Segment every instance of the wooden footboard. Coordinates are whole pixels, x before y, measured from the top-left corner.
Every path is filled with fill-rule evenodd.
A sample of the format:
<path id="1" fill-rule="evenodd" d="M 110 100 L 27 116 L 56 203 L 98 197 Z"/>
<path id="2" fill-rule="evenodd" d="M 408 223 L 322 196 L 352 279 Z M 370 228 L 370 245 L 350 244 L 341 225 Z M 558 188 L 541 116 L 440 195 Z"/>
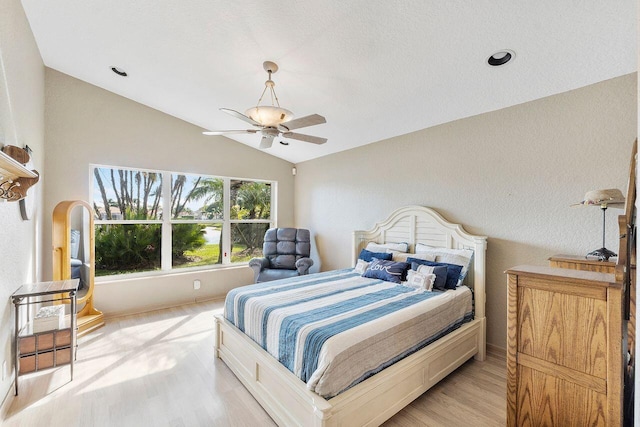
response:
<path id="1" fill-rule="evenodd" d="M 327 400 L 307 389 L 305 384 L 263 349 L 219 314 L 215 318 L 216 330 L 215 355 L 224 361 L 267 412 L 280 426 L 312 426 L 316 427 L 361 426 L 375 426 L 383 423 L 474 355 L 484 357 L 484 342 L 485 318 L 479 318 L 472 321 L 410 356 L 398 362 L 334 398 Z"/>

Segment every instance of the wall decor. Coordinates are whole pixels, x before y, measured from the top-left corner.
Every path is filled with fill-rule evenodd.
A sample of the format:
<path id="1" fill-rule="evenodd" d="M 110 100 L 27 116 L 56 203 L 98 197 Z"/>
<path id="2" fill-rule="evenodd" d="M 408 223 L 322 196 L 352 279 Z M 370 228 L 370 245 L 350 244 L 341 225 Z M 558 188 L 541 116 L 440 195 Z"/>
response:
<path id="1" fill-rule="evenodd" d="M 5 145 L 0 153 L 0 198 L 9 201 L 19 201 L 25 199 L 28 190 L 39 181 L 39 173 L 35 170 L 30 170 L 26 166 L 31 160 L 30 149 L 28 146 L 24 149 L 17 146 Z M 28 206 L 25 204 L 26 213 L 28 213 Z"/>
<path id="2" fill-rule="evenodd" d="M 33 216 L 35 212 L 36 203 L 37 195 L 37 186 L 33 186 L 31 190 L 28 194 L 25 194 L 25 197 L 19 201 L 20 211 L 22 219 L 26 221 L 30 220 Z M 24 164 L 27 169 L 33 171 L 33 157 L 31 148 L 26 144 L 24 150 L 29 156 L 29 160 Z"/>

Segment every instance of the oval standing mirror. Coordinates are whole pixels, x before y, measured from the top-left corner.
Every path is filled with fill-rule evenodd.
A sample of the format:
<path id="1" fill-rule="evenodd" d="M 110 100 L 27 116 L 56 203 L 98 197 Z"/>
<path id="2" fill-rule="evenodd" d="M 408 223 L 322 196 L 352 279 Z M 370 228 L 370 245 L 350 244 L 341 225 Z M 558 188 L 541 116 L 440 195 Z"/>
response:
<path id="1" fill-rule="evenodd" d="M 52 236 L 53 252 L 53 280 L 61 280 L 79 278 L 79 285 L 77 297 L 77 314 L 78 336 L 104 325 L 104 318 L 103 313 L 96 309 L 93 304 L 94 279 L 95 274 L 94 233 L 93 215 L 89 204 L 80 200 L 60 202 L 54 209 L 53 214 Z"/>

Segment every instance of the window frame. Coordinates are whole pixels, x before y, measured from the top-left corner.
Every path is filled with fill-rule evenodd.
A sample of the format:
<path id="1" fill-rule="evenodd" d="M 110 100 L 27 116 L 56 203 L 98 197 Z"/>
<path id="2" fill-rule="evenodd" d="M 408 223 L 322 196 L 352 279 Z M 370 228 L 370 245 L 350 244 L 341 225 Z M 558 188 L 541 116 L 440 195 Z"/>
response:
<path id="1" fill-rule="evenodd" d="M 110 220 L 94 219 L 94 227 L 110 224 L 117 225 L 148 224 L 161 224 L 161 257 L 160 269 L 127 273 L 107 275 L 96 277 L 96 281 L 125 280 L 131 278 L 145 277 L 157 275 L 176 274 L 194 271 L 211 270 L 247 265 L 249 261 L 231 262 L 231 224 L 238 223 L 264 223 L 269 224 L 269 228 L 277 227 L 277 181 L 263 179 L 230 177 L 190 172 L 181 172 L 99 164 L 90 164 L 90 195 L 89 199 L 91 206 L 94 206 L 95 177 L 94 173 L 95 169 L 100 168 L 161 174 L 162 180 L 161 188 L 162 194 L 162 219 L 138 220 L 128 220 L 124 219 Z M 219 179 L 223 181 L 223 218 L 211 219 L 173 219 L 171 213 L 171 196 L 172 178 L 176 175 L 186 175 L 207 178 Z M 218 224 L 222 226 L 222 262 L 203 266 L 183 267 L 172 267 L 172 228 L 173 224 Z M 244 181 L 266 183 L 270 185 L 270 219 L 231 219 L 231 181 Z"/>

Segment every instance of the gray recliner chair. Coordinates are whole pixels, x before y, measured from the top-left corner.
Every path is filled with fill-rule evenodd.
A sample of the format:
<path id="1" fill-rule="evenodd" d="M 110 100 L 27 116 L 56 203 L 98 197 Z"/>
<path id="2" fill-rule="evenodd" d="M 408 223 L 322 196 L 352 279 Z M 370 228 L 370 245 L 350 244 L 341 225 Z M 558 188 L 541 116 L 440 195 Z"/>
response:
<path id="1" fill-rule="evenodd" d="M 263 246 L 263 258 L 254 258 L 250 260 L 249 265 L 254 271 L 254 282 L 257 283 L 308 274 L 309 268 L 313 265 L 313 261 L 310 257 L 310 233 L 308 229 L 285 228 L 271 228 L 266 231 Z"/>

